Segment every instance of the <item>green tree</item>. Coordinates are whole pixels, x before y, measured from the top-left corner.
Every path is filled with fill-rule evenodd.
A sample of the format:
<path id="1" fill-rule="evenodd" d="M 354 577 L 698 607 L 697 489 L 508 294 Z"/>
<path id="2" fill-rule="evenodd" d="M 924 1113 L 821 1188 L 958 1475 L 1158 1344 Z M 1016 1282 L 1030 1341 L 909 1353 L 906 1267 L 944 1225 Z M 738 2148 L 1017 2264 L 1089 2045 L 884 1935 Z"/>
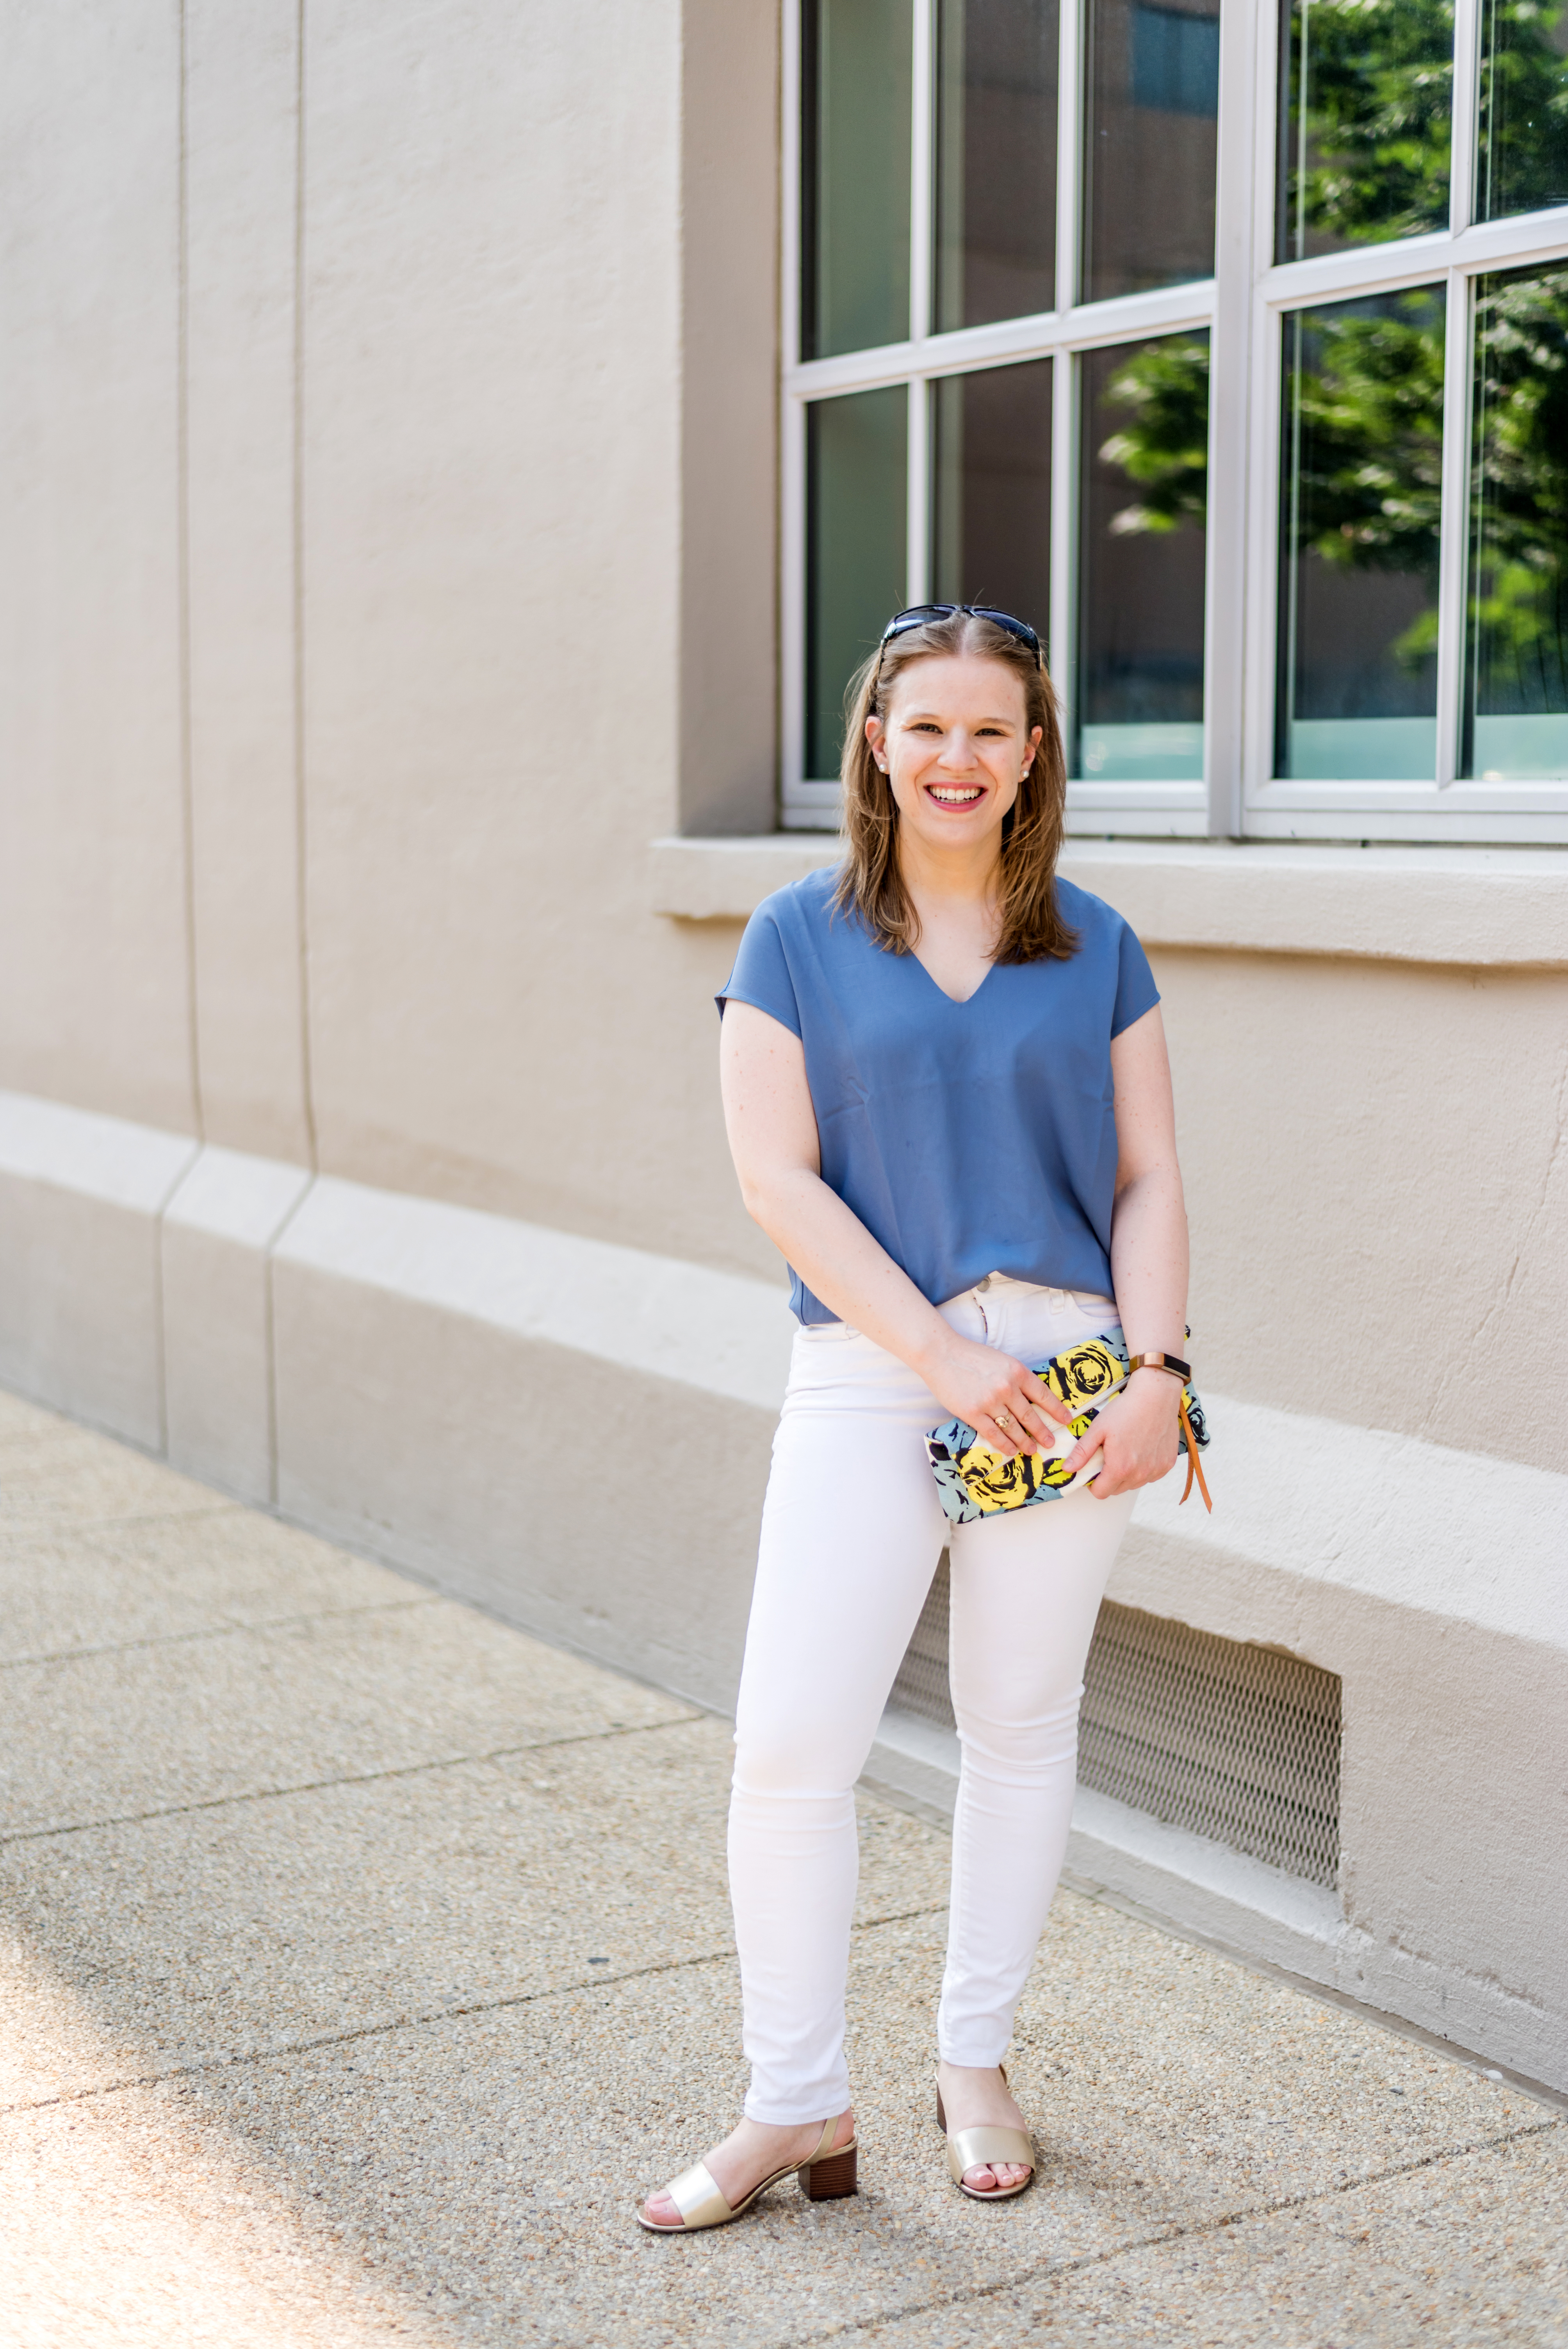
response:
<path id="1" fill-rule="evenodd" d="M 1532 275 L 1481 280 L 1477 305 L 1477 386 L 1473 453 L 1476 516 L 1471 585 L 1478 699 L 1488 710 L 1568 709 L 1568 268 Z"/>
<path id="2" fill-rule="evenodd" d="M 1295 0 L 1292 11 L 1290 64 L 1290 156 L 1287 233 L 1288 252 L 1379 240 L 1445 227 L 1449 214 L 1454 22 L 1453 0 Z"/>
<path id="3" fill-rule="evenodd" d="M 1105 441 L 1099 452 L 1102 461 L 1123 471 L 1142 493 L 1139 502 L 1117 511 L 1109 526 L 1115 533 L 1169 533 L 1189 520 L 1202 527 L 1205 520 L 1208 455 L 1209 351 L 1207 336 L 1172 336 L 1142 346 L 1109 381 L 1107 400 L 1130 411 L 1127 424 Z"/>
<path id="4" fill-rule="evenodd" d="M 1437 574 L 1440 516 L 1444 335 L 1441 305 L 1424 290 L 1325 312 L 1299 314 L 1289 322 L 1294 428 L 1286 459 L 1298 461 L 1295 501 L 1301 551 L 1312 550 L 1336 568 Z M 1111 377 L 1107 398 L 1127 412 L 1127 421 L 1099 450 L 1102 460 L 1119 469 L 1138 492 L 1137 502 L 1117 511 L 1109 526 L 1119 533 L 1171 531 L 1188 520 L 1202 525 L 1206 505 L 1209 355 L 1206 339 L 1178 336 L 1143 346 Z M 1435 646 L 1435 614 L 1422 613 L 1395 647 L 1400 662 L 1418 667 Z"/>
<path id="5" fill-rule="evenodd" d="M 1390 648 L 1401 666 L 1418 668 L 1435 653 L 1444 410 L 1444 307 L 1429 288 L 1293 316 L 1287 322 L 1287 433 L 1283 453 L 1297 549 L 1336 569 L 1425 576 L 1432 587 L 1428 605 Z M 1480 705 L 1487 709 L 1568 709 L 1568 265 L 1481 279 L 1477 294 L 1471 575 L 1472 652 Z M 1125 419 L 1098 450 L 1136 493 L 1109 523 L 1118 534 L 1159 533 L 1205 523 L 1210 358 L 1206 338 L 1180 335 L 1140 347 L 1109 379 L 1106 398 Z"/>
<path id="6" fill-rule="evenodd" d="M 1418 667 L 1436 650 L 1435 592 L 1440 539 L 1444 339 L 1443 308 L 1425 289 L 1321 315 L 1301 314 L 1290 322 L 1295 360 L 1295 508 L 1300 552 L 1312 551 L 1332 568 L 1427 575 L 1434 598 L 1389 648 L 1402 667 Z"/>
<path id="7" fill-rule="evenodd" d="M 1478 178 L 1479 212 L 1483 219 L 1568 202 L 1568 7 L 1560 0 L 1483 0 L 1480 74 L 1481 148 Z"/>

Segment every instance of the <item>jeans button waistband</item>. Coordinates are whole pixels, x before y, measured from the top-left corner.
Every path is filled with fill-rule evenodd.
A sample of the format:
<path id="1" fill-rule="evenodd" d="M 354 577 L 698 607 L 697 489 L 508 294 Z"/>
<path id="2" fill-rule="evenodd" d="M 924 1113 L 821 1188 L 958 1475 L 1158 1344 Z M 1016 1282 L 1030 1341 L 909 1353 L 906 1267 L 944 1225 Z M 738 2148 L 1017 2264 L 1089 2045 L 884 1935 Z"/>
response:
<path id="1" fill-rule="evenodd" d="M 975 1286 L 976 1293 L 983 1293 L 988 1290 L 991 1285 L 991 1275 L 986 1275 Z"/>

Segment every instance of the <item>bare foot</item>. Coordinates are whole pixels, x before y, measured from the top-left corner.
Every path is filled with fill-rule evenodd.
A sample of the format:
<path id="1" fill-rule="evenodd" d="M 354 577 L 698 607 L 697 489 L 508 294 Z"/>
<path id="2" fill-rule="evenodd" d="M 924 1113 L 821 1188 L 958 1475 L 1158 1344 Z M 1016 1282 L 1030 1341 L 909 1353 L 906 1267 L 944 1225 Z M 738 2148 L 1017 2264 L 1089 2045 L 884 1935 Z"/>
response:
<path id="1" fill-rule="evenodd" d="M 812 2154 L 822 2134 L 822 2123 L 789 2127 L 772 2127 L 744 2118 L 723 2144 L 706 2157 L 706 2167 L 733 2210 L 766 2177 Z M 654 2224 L 674 2229 L 681 2227 L 681 2214 L 666 2191 L 651 2195 L 644 2206 L 645 2216 Z M 841 2116 L 829 2148 L 830 2152 L 847 2145 L 854 2133 L 852 2108 Z"/>
<path id="2" fill-rule="evenodd" d="M 975 2127 L 1016 2128 L 1028 2136 L 1027 2124 L 997 2068 L 961 2067 L 943 2061 L 938 2067 L 938 2080 L 950 2136 Z M 964 2172 L 963 2183 L 982 2195 L 1018 2186 L 1029 2174 L 1028 2167 L 1012 2162 L 970 2168 Z"/>

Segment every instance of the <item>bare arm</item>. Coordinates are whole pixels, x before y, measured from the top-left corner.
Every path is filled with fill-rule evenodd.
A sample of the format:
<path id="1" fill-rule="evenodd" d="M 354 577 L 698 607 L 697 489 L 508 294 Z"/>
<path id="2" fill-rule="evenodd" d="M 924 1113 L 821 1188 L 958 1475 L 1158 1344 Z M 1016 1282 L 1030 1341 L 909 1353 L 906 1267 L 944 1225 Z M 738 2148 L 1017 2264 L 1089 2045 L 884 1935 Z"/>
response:
<path id="1" fill-rule="evenodd" d="M 1162 1023 L 1158 1005 L 1113 1040 L 1110 1049 L 1119 1153 L 1111 1248 L 1115 1292 L 1130 1354 L 1160 1350 L 1182 1357 L 1189 1270 L 1188 1232 L 1175 1139 L 1174 1107 Z M 1068 1456 L 1075 1474 L 1103 1443 L 1106 1465 L 1088 1488 L 1104 1498 L 1165 1475 L 1176 1458 L 1180 1382 L 1163 1371 L 1137 1371 L 1101 1423 Z"/>
<path id="2" fill-rule="evenodd" d="M 991 1447 L 1009 1456 L 1020 1448 L 995 1422 L 993 1413 L 1003 1409 L 1043 1442 L 1050 1439 L 1044 1423 L 1065 1423 L 1064 1408 L 1025 1364 L 954 1332 L 849 1208 L 821 1179 L 819 1138 L 799 1040 L 769 1015 L 741 1001 L 727 1005 L 721 1030 L 721 1081 L 727 1134 L 746 1207 L 814 1292 L 841 1319 L 904 1361 L 923 1378 L 946 1410 L 981 1432 Z"/>

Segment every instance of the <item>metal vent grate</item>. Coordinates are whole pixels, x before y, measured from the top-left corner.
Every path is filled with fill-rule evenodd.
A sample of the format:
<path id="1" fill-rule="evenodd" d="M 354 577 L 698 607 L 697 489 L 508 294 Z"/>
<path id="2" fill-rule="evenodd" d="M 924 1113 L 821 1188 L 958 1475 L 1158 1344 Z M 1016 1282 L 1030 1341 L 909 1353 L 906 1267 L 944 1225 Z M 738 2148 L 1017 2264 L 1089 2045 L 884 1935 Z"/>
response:
<path id="1" fill-rule="evenodd" d="M 1174 1824 L 1332 1889 L 1337 1871 L 1341 1686 L 1338 1676 L 1284 1654 L 1193 1630 L 1178 1622 L 1107 1601 L 1102 1606 L 1086 1671 L 1078 1766 L 1079 1783 Z M 952 1727 L 947 1673 L 949 1571 L 944 1555 L 895 1683 L 894 1702 Z"/>
<path id="2" fill-rule="evenodd" d="M 891 1693 L 892 1702 L 952 1730 L 955 1726 L 949 1685 L 949 1626 L 950 1584 L 949 1556 L 944 1550 Z"/>

